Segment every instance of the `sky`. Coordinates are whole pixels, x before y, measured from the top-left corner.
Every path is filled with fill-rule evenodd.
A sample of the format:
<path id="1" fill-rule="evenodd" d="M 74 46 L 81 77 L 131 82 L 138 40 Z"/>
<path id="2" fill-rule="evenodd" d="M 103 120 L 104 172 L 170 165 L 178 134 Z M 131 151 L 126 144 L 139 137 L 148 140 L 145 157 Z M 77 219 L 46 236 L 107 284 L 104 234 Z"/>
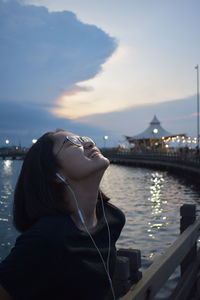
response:
<path id="1" fill-rule="evenodd" d="M 98 146 L 103 146 L 103 136 L 108 135 L 107 146 L 114 147 L 123 140 L 125 135 L 135 135 L 145 130 L 155 114 L 165 129 L 173 133 L 185 133 L 195 137 L 197 113 L 196 92 L 197 86 L 195 66 L 200 63 L 200 41 L 199 36 L 200 20 L 199 16 L 200 4 L 199 0 L 154 0 L 150 1 L 144 0 L 53 0 L 0 0 L 0 67 L 1 71 L 0 82 L 0 145 L 4 144 L 6 137 L 14 143 L 30 145 L 32 139 L 38 137 L 46 131 L 63 128 L 81 135 L 88 135 L 95 139 Z"/>

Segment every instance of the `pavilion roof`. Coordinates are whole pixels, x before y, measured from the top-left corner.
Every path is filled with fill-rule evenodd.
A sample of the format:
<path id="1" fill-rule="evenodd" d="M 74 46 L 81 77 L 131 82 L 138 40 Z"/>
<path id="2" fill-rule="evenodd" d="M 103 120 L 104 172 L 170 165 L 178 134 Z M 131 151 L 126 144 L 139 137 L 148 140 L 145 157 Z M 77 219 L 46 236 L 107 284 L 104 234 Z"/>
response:
<path id="1" fill-rule="evenodd" d="M 173 134 L 163 128 L 160 124 L 160 122 L 155 115 L 150 124 L 148 128 L 139 134 L 131 137 L 126 136 L 126 137 L 128 141 L 135 140 L 153 139 L 157 139 L 159 140 L 163 138 L 172 137 L 174 137 L 178 135 L 185 136 L 185 134 Z"/>

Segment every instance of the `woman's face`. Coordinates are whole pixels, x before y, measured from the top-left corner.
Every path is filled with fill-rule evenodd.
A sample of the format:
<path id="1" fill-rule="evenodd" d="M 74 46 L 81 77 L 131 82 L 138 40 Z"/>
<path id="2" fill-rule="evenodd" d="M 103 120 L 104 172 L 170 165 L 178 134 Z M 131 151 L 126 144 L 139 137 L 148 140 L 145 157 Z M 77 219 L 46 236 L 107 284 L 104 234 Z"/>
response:
<path id="1" fill-rule="evenodd" d="M 54 152 L 57 158 L 60 168 L 59 172 L 67 179 L 68 178 L 74 180 L 80 180 L 99 172 L 105 171 L 109 164 L 109 160 L 102 155 L 99 150 L 92 141 L 88 141 L 84 142 L 79 146 L 75 145 L 71 141 L 67 140 L 66 136 L 78 136 L 70 132 L 62 131 L 64 132 L 59 132 L 54 135 L 55 141 Z"/>

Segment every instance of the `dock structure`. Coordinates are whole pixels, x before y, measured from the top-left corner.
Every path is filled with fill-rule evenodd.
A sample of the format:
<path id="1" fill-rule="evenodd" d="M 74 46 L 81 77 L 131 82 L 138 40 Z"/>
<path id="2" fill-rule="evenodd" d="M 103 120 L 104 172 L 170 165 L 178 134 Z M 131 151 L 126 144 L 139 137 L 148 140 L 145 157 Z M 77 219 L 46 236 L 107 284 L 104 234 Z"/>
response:
<path id="1" fill-rule="evenodd" d="M 200 299 L 200 277 L 198 278 L 200 263 L 200 251 L 197 246 L 197 241 L 200 234 L 200 218 L 196 220 L 196 210 L 195 205 L 190 205 L 186 204 L 181 207 L 180 212 L 181 213 L 180 230 L 181 234 L 173 244 L 168 248 L 166 252 L 159 257 L 144 273 L 141 279 L 138 276 L 138 282 L 133 283 L 131 287 L 127 287 L 128 291 L 124 290 L 125 292 L 123 296 L 119 294 L 117 295 L 119 300 L 152 300 L 156 295 L 164 284 L 179 265 L 181 269 L 181 273 L 179 281 L 176 287 L 172 292 L 168 300 L 195 300 Z M 134 270 L 135 274 L 138 275 L 138 270 Z M 136 261 L 137 265 L 140 266 L 137 261 L 139 260 L 137 258 Z M 122 273 L 126 273 L 123 269 Z"/>
<path id="2" fill-rule="evenodd" d="M 114 164 L 118 164 L 130 166 L 143 167 L 156 169 L 169 171 L 170 172 L 176 174 L 181 177 L 185 177 L 189 179 L 192 179 L 194 183 L 200 183 L 200 155 L 198 152 L 188 153 L 176 152 L 172 153 L 168 152 L 150 151 L 137 151 L 123 152 L 119 152 L 112 150 L 107 149 L 102 152 L 110 161 L 110 162 Z"/>
<path id="3" fill-rule="evenodd" d="M 24 159 L 26 154 L 28 150 L 28 149 L 17 147 L 12 147 L 10 148 L 1 148 L 0 151 L 0 159 L 5 160 L 22 160 Z"/>

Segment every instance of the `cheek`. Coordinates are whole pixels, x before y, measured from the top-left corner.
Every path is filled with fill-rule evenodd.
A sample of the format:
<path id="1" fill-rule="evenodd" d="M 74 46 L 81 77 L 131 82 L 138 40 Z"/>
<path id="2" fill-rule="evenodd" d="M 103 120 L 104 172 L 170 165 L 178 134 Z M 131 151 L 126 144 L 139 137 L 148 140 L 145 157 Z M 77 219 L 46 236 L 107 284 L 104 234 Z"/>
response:
<path id="1" fill-rule="evenodd" d="M 69 152 L 63 156 L 60 162 L 61 169 L 64 176 L 65 174 L 66 178 L 68 178 L 74 180 L 80 180 L 89 176 L 97 172 L 97 173 L 100 172 L 108 167 L 109 163 L 109 162 L 105 157 L 101 156 L 96 160 L 92 160 L 88 158 L 79 149 L 78 148 L 77 151 Z"/>
<path id="2" fill-rule="evenodd" d="M 68 155 L 63 161 L 61 168 L 63 170 L 63 174 L 69 178 L 72 179 L 80 179 L 84 177 L 86 175 L 88 175 L 89 167 L 90 164 L 86 157 L 79 153 L 75 153 L 72 155 Z"/>

